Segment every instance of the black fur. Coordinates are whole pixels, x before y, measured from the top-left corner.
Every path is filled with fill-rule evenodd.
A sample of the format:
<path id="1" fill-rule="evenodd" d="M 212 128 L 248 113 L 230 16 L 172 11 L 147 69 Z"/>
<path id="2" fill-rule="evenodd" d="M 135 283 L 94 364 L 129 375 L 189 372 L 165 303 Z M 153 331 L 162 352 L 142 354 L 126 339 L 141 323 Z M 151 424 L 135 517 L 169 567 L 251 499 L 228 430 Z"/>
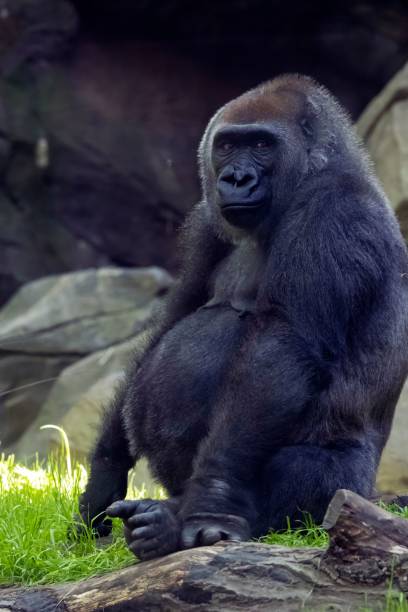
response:
<path id="1" fill-rule="evenodd" d="M 108 514 L 126 519 L 129 546 L 144 559 L 182 548 L 227 539 L 245 539 L 285 525 L 287 515 L 293 522 L 305 511 L 321 522 L 331 496 L 341 487 L 369 496 L 372 492 L 378 463 L 390 430 L 394 409 L 408 369 L 408 255 L 394 215 L 344 114 L 328 92 L 305 77 L 290 74 L 267 83 L 224 106 L 210 122 L 200 149 L 203 199 L 188 217 L 184 233 L 184 264 L 179 283 L 170 296 L 143 358 L 129 368 L 127 378 L 106 419 L 92 459 L 91 479 L 81 500 L 81 514 L 87 519 L 105 510 L 107 505 L 125 495 L 127 470 L 142 456 L 147 457 L 154 474 L 172 496 L 165 504 L 116 503 L 108 509 Z M 103 514 L 94 524 L 102 534 L 108 529 Z"/>

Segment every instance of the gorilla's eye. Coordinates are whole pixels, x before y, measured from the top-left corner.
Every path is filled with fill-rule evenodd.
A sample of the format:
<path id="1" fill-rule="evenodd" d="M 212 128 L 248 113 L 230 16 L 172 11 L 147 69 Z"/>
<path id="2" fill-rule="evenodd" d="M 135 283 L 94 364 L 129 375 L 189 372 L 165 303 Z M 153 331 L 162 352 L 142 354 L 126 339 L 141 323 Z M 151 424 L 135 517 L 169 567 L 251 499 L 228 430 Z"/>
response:
<path id="1" fill-rule="evenodd" d="M 267 141 L 265 140 L 260 140 L 256 142 L 255 147 L 257 149 L 264 149 L 268 147 L 269 146 Z"/>
<path id="2" fill-rule="evenodd" d="M 224 152 L 228 152 L 232 150 L 233 146 L 233 144 L 229 141 L 224 141 L 219 144 L 219 149 Z"/>

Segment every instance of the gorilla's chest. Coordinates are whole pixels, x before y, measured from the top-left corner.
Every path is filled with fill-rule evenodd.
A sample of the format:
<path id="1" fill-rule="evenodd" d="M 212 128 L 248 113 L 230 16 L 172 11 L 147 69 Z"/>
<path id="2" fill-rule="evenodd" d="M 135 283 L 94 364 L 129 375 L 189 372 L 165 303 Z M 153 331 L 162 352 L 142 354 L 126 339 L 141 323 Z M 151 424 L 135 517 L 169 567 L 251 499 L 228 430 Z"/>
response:
<path id="1" fill-rule="evenodd" d="M 254 241 L 246 240 L 234 248 L 231 254 L 220 263 L 210 279 L 209 286 L 209 292 L 210 298 L 203 308 L 210 308 L 217 305 L 227 305 L 239 312 L 254 312 L 265 259 L 258 245 Z"/>
<path id="2" fill-rule="evenodd" d="M 253 322 L 255 308 L 260 277 L 262 270 L 260 254 L 252 245 L 245 244 L 233 251 L 218 267 L 211 279 L 209 287 L 210 298 L 206 304 L 180 321 L 164 335 L 145 361 L 139 373 L 139 383 L 142 387 L 145 408 L 144 437 L 148 444 L 147 453 L 148 457 L 150 446 L 155 449 L 160 446 L 173 448 L 173 442 L 179 451 L 181 447 L 194 447 L 206 432 L 210 416 L 217 399 L 228 384 L 228 379 L 249 327 Z"/>

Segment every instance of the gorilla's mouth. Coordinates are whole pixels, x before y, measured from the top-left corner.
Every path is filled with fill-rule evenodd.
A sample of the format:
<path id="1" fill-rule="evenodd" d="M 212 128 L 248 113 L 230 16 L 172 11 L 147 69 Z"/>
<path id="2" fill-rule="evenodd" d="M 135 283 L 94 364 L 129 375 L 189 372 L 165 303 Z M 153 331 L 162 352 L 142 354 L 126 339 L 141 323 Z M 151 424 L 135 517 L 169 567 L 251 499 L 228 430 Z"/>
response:
<path id="1" fill-rule="evenodd" d="M 238 202 L 221 204 L 220 206 L 221 214 L 230 224 L 242 227 L 247 227 L 257 225 L 263 217 L 263 212 L 266 207 L 266 198 L 254 201 L 248 202 Z"/>
<path id="2" fill-rule="evenodd" d="M 239 202 L 227 203 L 221 204 L 221 211 L 245 211 L 258 210 L 265 205 L 266 201 L 263 199 L 259 199 L 261 200 L 246 202 Z"/>

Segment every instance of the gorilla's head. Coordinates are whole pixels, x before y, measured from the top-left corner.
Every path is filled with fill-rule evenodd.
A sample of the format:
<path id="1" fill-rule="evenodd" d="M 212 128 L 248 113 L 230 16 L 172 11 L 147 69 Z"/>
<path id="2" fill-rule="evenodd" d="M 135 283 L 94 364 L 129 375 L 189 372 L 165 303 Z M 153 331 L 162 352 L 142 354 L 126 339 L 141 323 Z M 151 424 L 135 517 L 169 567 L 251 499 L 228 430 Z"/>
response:
<path id="1" fill-rule="evenodd" d="M 342 149 L 341 159 L 348 148 L 349 153 L 359 148 L 350 133 L 349 121 L 339 106 L 326 90 L 307 77 L 296 75 L 285 75 L 260 86 L 235 99 L 220 109 L 209 123 L 200 147 L 201 173 L 205 200 L 217 216 L 222 218 L 224 224 L 247 230 L 258 227 L 264 220 L 277 221 L 305 183 L 305 177 L 322 172 Z"/>

